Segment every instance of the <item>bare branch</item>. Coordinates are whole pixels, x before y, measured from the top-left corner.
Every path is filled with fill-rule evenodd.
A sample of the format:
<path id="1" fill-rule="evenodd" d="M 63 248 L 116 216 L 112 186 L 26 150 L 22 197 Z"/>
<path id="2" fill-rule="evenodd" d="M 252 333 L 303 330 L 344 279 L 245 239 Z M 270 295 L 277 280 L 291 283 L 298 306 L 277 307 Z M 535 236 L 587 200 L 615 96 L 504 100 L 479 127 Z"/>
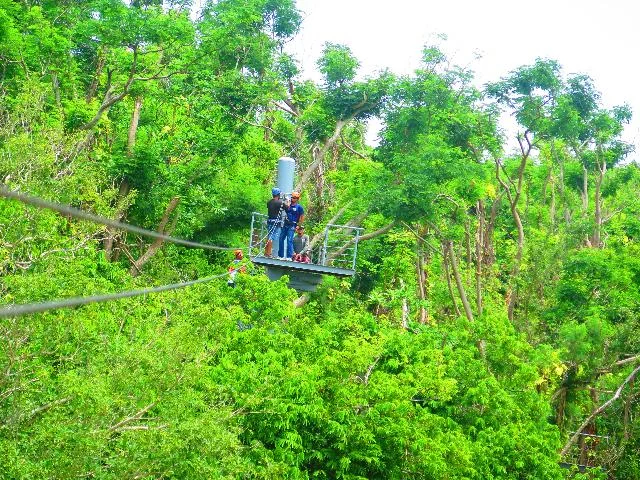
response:
<path id="1" fill-rule="evenodd" d="M 25 387 L 25 385 L 21 384 L 10 388 L 0 393 L 0 400 L 5 400 L 3 399 L 7 398 L 15 392 L 23 390 Z M 39 380 L 35 378 L 27 381 L 26 384 L 33 383 L 37 382 Z"/>
<path id="2" fill-rule="evenodd" d="M 40 414 L 50 409 L 55 406 L 65 404 L 71 401 L 72 397 L 68 396 L 70 397 L 66 397 L 48 403 L 34 409 L 28 414 L 28 419 L 31 419 Z"/>
<path id="3" fill-rule="evenodd" d="M 614 366 L 620 366 L 640 360 L 640 354 L 620 360 L 614 363 Z"/>
<path id="4" fill-rule="evenodd" d="M 255 122 L 253 122 L 242 116 L 237 114 L 229 109 L 221 108 L 228 114 L 244 123 L 259 128 L 267 130 L 273 133 L 273 134 L 282 138 L 281 134 L 272 128 L 267 125 L 263 124 L 259 124 Z"/>
<path id="5" fill-rule="evenodd" d="M 386 233 L 394 227 L 396 223 L 395 220 L 381 228 L 375 231 L 358 237 L 359 242 L 371 239 L 377 237 Z M 333 259 L 339 256 L 344 253 L 351 244 L 355 243 L 356 238 L 354 237 L 347 242 L 341 247 L 329 256 L 329 260 Z"/>
<path id="6" fill-rule="evenodd" d="M 174 196 L 169 202 L 162 217 L 157 229 L 158 233 L 170 235 L 174 230 L 179 215 L 175 214 L 173 219 L 170 224 L 171 216 L 179 205 L 181 200 L 181 196 Z M 142 268 L 156 253 L 160 249 L 164 243 L 164 239 L 158 237 L 136 261 L 130 270 L 130 274 L 134 276 L 138 275 Z"/>
<path id="7" fill-rule="evenodd" d="M 357 151 L 347 143 L 345 139 L 343 134 L 341 133 L 340 137 L 343 145 L 346 149 L 355 155 L 361 158 L 362 159 L 367 160 L 368 158 L 363 154 Z"/>
<path id="8" fill-rule="evenodd" d="M 363 92 L 363 100 L 354 106 L 350 114 L 344 118 L 338 119 L 333 134 L 325 141 L 318 154 L 314 156 L 314 160 L 303 173 L 295 189 L 299 191 L 315 171 L 323 160 L 325 155 L 329 149 L 333 146 L 340 135 L 344 127 L 348 124 L 358 115 L 364 110 L 368 102 L 368 98 L 366 92 Z"/>
<path id="9" fill-rule="evenodd" d="M 640 360 L 640 354 L 639 354 L 615 362 L 607 367 L 604 367 L 598 370 L 598 373 L 601 374 L 611 372 L 614 368 L 626 365 L 630 363 L 633 363 Z"/>
<path id="10" fill-rule="evenodd" d="M 114 96 L 111 84 L 112 71 L 108 71 L 108 81 L 107 88 L 103 102 L 92 119 L 80 128 L 80 130 L 90 130 L 99 122 L 103 114 L 107 111 L 116 103 L 123 99 L 129 92 L 129 90 L 133 82 L 137 66 L 138 49 L 136 45 L 133 49 L 133 58 L 131 68 L 126 82 L 121 93 Z"/>
<path id="11" fill-rule="evenodd" d="M 448 291 L 457 316 L 460 317 L 461 315 L 453 289 L 451 281 L 451 275 L 449 269 L 449 264 L 447 252 L 447 248 L 445 243 L 443 240 L 442 245 L 443 265 L 445 273 L 445 277 L 447 282 Z"/>
<path id="12" fill-rule="evenodd" d="M 109 431 L 115 431 L 122 428 L 129 423 L 140 419 L 150 410 L 157 404 L 157 401 L 154 401 L 143 408 L 134 414 L 125 418 L 119 422 L 113 425 L 108 428 Z"/>
<path id="13" fill-rule="evenodd" d="M 308 294 L 303 294 L 293 302 L 295 308 L 299 308 L 303 306 L 309 301 L 310 297 Z"/>
<path id="14" fill-rule="evenodd" d="M 377 356 L 374 360 L 374 362 L 368 367 L 366 372 L 365 372 L 364 376 L 357 375 L 356 378 L 360 380 L 365 386 L 368 385 L 369 380 L 372 373 L 374 369 L 379 361 L 381 357 L 382 356 Z"/>
<path id="15" fill-rule="evenodd" d="M 403 221 L 402 224 L 412 233 L 413 233 L 416 238 L 422 241 L 424 245 L 425 245 L 433 252 L 439 255 L 443 255 L 443 253 L 438 249 L 430 244 L 426 239 L 419 235 L 419 233 L 413 229 L 410 225 Z"/>
<path id="16" fill-rule="evenodd" d="M 161 424 L 163 425 L 154 426 L 144 425 L 135 425 L 123 426 L 116 429 L 115 431 L 120 432 L 125 431 L 148 430 L 154 430 L 163 429 L 167 427 L 169 425 L 165 424 Z"/>
<path id="17" fill-rule="evenodd" d="M 627 377 L 624 381 L 618 388 L 612 397 L 607 401 L 595 410 L 592 414 L 587 417 L 573 435 L 572 435 L 563 448 L 560 453 L 561 456 L 567 455 L 568 451 L 577 440 L 584 429 L 601 413 L 619 398 L 625 386 L 634 379 L 638 372 L 640 372 L 640 366 L 637 366 Z"/>
<path id="18" fill-rule="evenodd" d="M 616 209 L 602 219 L 602 224 L 608 223 L 611 220 L 617 215 L 623 211 L 629 205 L 625 205 Z"/>
<path id="19" fill-rule="evenodd" d="M 386 233 L 392 229 L 395 225 L 396 224 L 395 220 L 373 232 L 363 235 L 359 237 L 359 241 L 363 241 L 374 238 Z M 351 241 L 351 242 L 355 241 L 355 239 Z"/>
<path id="20" fill-rule="evenodd" d="M 273 103 L 276 107 L 277 108 L 295 117 L 298 117 L 299 115 L 288 107 L 289 106 L 286 107 L 279 103 L 275 101 Z"/>
<path id="21" fill-rule="evenodd" d="M 502 187 L 508 198 L 511 205 L 513 201 L 510 187 L 506 184 L 502 177 L 500 173 L 502 171 L 505 175 L 510 184 L 515 188 L 516 188 L 515 184 L 507 173 L 505 168 L 502 162 L 497 158 L 493 158 L 496 166 L 496 172 L 495 174 L 496 178 Z"/>
<path id="22" fill-rule="evenodd" d="M 327 139 L 317 153 L 314 154 L 314 159 L 310 165 L 306 168 L 294 190 L 300 191 L 303 185 L 307 182 L 323 160 L 328 150 L 332 147 L 344 128 L 353 117 L 350 117 L 349 119 L 337 121 L 332 136 Z"/>
<path id="23" fill-rule="evenodd" d="M 335 224 L 349 207 L 350 207 L 353 201 L 349 201 L 345 203 L 327 223 L 328 224 Z M 324 232 L 321 231 L 313 237 L 310 242 L 309 249 L 313 249 L 319 240 L 324 236 Z"/>

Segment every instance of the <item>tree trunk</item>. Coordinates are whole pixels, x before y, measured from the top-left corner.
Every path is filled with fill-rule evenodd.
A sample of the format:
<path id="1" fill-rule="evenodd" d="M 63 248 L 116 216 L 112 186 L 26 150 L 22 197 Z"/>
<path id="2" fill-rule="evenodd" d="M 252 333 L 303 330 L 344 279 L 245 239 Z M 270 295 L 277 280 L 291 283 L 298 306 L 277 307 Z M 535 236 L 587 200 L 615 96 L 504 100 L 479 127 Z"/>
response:
<path id="1" fill-rule="evenodd" d="M 118 208 L 115 219 L 120 222 L 124 217 L 125 210 L 118 206 L 119 202 L 123 200 L 130 192 L 130 185 L 126 178 L 122 180 L 120 185 L 116 204 Z M 113 228 L 107 227 L 107 236 L 104 242 L 105 255 L 106 261 L 111 261 L 113 258 L 113 249 L 115 240 L 116 232 Z"/>
<path id="2" fill-rule="evenodd" d="M 396 221 L 392 221 L 392 222 L 383 227 L 373 232 L 368 233 L 359 237 L 358 241 L 360 242 L 368 240 L 376 237 L 386 233 L 394 227 Z M 337 250 L 328 256 L 328 261 L 338 257 L 346 251 L 349 246 L 356 242 L 354 237 Z"/>
<path id="3" fill-rule="evenodd" d="M 52 83 L 52 87 L 54 94 L 56 106 L 59 108 L 61 107 L 61 98 L 59 81 L 58 76 L 56 72 L 54 72 L 51 76 Z"/>
<path id="4" fill-rule="evenodd" d="M 583 164 L 583 185 L 582 192 L 583 210 L 583 214 L 586 216 L 588 212 L 588 208 L 589 204 L 588 199 L 588 172 L 587 168 Z"/>
<path id="5" fill-rule="evenodd" d="M 452 271 L 456 284 L 460 298 L 462 302 L 466 317 L 472 323 L 474 319 L 470 304 L 466 295 L 457 263 L 452 241 L 449 240 L 445 242 L 446 247 L 446 251 L 448 255 Z"/>
<path id="6" fill-rule="evenodd" d="M 558 187 L 559 191 L 560 201 L 562 203 L 563 217 L 566 224 L 569 224 L 570 220 L 570 213 L 566 198 L 565 199 L 564 168 L 564 159 L 558 157 L 555 149 L 555 145 L 552 141 L 552 153 L 559 167 L 559 172 Z"/>
<path id="7" fill-rule="evenodd" d="M 563 386 L 560 390 L 557 409 L 556 414 L 556 424 L 561 430 L 564 422 L 564 413 L 565 411 L 568 388 Z"/>
<path id="8" fill-rule="evenodd" d="M 402 307 L 401 324 L 403 329 L 407 330 L 409 326 L 408 324 L 409 312 L 408 304 L 407 299 L 403 291 L 402 303 Z M 403 280 L 404 279 L 400 279 L 400 285 L 403 290 L 404 290 L 405 284 Z"/>
<path id="9" fill-rule="evenodd" d="M 483 255 L 482 255 L 485 266 L 490 267 L 494 264 L 495 260 L 494 235 L 495 225 L 501 202 L 501 197 L 497 197 L 493 202 L 491 208 L 488 222 L 486 222 L 485 232 L 483 235 Z"/>
<path id="10" fill-rule="evenodd" d="M 552 167 L 551 165 L 543 183 L 542 190 L 542 203 L 545 204 L 547 203 L 547 197 L 549 185 L 551 180 L 552 172 Z"/>
<path id="11" fill-rule="evenodd" d="M 265 142 L 270 142 L 270 134 L 273 130 L 272 125 L 273 127 L 273 118 L 271 114 L 272 110 L 271 108 L 267 107 L 264 115 L 263 124 L 264 128 L 263 129 L 263 138 Z"/>
<path id="12" fill-rule="evenodd" d="M 337 120 L 333 135 L 327 139 L 325 141 L 321 148 L 314 152 L 312 163 L 306 168 L 295 187 L 295 190 L 300 191 L 302 187 L 306 184 L 320 164 L 324 160 L 324 156 L 333 145 L 339 137 L 342 130 L 347 124 L 350 119 L 348 120 Z"/>
<path id="13" fill-rule="evenodd" d="M 106 91 L 103 99 L 98 111 L 94 114 L 93 118 L 79 128 L 81 130 L 91 130 L 100 120 L 104 114 L 108 113 L 111 107 L 118 102 L 124 99 L 129 93 L 131 87 L 135 79 L 135 74 L 137 69 L 138 47 L 134 45 L 133 50 L 133 56 L 131 68 L 127 80 L 123 86 L 122 90 L 119 94 L 115 94 L 113 85 L 111 83 L 112 72 L 108 72 L 108 78 Z"/>
<path id="14" fill-rule="evenodd" d="M 139 95 L 135 100 L 127 138 L 127 148 L 126 153 L 128 158 L 132 158 L 135 145 L 143 98 Z M 105 240 L 105 256 L 108 261 L 113 258 L 113 249 L 116 232 L 109 228 L 107 230 L 107 237 Z M 128 180 L 125 176 L 121 182 L 117 199 L 117 206 L 130 193 L 130 185 Z M 124 217 L 126 213 L 126 208 L 118 208 L 115 219 L 120 222 Z"/>
<path id="15" fill-rule="evenodd" d="M 532 150 L 532 145 L 526 132 L 524 136 L 527 145 L 526 149 L 522 138 L 518 137 L 521 153 L 521 158 L 515 182 L 509 176 L 501 161 L 496 158 L 496 178 L 501 185 L 508 199 L 512 216 L 516 225 L 518 234 L 517 245 L 517 250 L 511 273 L 509 285 L 506 296 L 508 303 L 508 317 L 510 321 L 513 321 L 514 312 L 517 301 L 517 283 L 521 265 L 525 240 L 523 227 L 520 215 L 518 209 L 518 205 L 522 190 L 525 170 L 528 158 Z M 507 177 L 508 183 L 502 178 L 501 169 Z"/>
<path id="16" fill-rule="evenodd" d="M 318 164 L 315 174 L 315 185 L 316 189 L 315 194 L 316 195 L 315 210 L 319 218 L 323 217 L 325 210 L 326 200 L 324 196 L 326 179 L 325 176 L 325 164 L 322 159 Z"/>
<path id="17" fill-rule="evenodd" d="M 318 166 L 319 162 L 323 161 L 325 155 L 333 146 L 340 137 L 345 126 L 349 124 L 368 105 L 368 99 L 366 93 L 364 93 L 362 101 L 355 105 L 350 113 L 342 118 L 337 120 L 331 137 L 327 138 L 320 149 L 318 155 L 314 157 L 313 161 L 305 170 L 301 176 L 295 188 L 298 192 L 310 178 L 313 173 Z"/>
<path id="18" fill-rule="evenodd" d="M 452 270 L 456 283 L 457 288 L 465 311 L 465 314 L 469 322 L 474 322 L 473 314 L 467 297 L 464 288 L 458 268 L 452 241 L 445 241 L 445 251 L 447 252 L 451 265 Z M 476 345 L 480 354 L 483 359 L 486 357 L 486 348 L 484 340 L 481 339 L 477 341 Z"/>
<path id="19" fill-rule="evenodd" d="M 478 224 L 477 228 L 475 245 L 476 267 L 475 273 L 476 281 L 476 305 L 478 317 L 483 314 L 482 289 L 482 266 L 483 262 L 482 255 L 482 249 L 484 242 L 483 238 L 484 226 L 484 206 L 482 200 L 477 200 L 477 206 Z"/>
<path id="20" fill-rule="evenodd" d="M 305 305 L 309 301 L 310 297 L 308 294 L 304 294 L 299 297 L 293 301 L 293 304 L 295 308 L 300 308 Z"/>
<path id="21" fill-rule="evenodd" d="M 351 205 L 353 201 L 349 201 L 344 203 L 338 211 L 326 224 L 334 224 L 341 218 L 344 213 Z M 318 241 L 322 240 L 324 237 L 324 232 L 325 231 L 321 230 L 311 239 L 309 247 L 312 251 Z"/>
<path id="22" fill-rule="evenodd" d="M 127 155 L 130 159 L 133 155 L 133 151 L 136 143 L 136 139 L 142 104 L 143 100 L 143 96 L 137 96 L 134 103 L 134 107 L 130 124 L 128 132 L 127 143 Z"/>
<path id="23" fill-rule="evenodd" d="M 178 216 L 175 215 L 170 225 L 168 225 L 171 216 L 180 203 L 181 199 L 179 196 L 175 196 L 169 202 L 162 217 L 157 230 L 160 234 L 171 235 L 176 225 Z M 154 256 L 164 243 L 164 239 L 156 239 L 140 257 L 134 263 L 130 270 L 130 274 L 133 276 L 137 276 L 141 272 L 144 265 Z"/>
<path id="24" fill-rule="evenodd" d="M 442 241 L 443 259 L 443 263 L 448 289 L 456 315 L 459 317 L 462 315 L 458 307 L 456 298 L 452 287 L 451 280 L 451 275 L 449 271 L 449 261 L 448 259 L 446 242 Z"/>
<path id="25" fill-rule="evenodd" d="M 422 245 L 423 241 L 419 238 L 416 238 L 417 256 L 416 268 L 417 277 L 418 293 L 420 301 L 420 316 L 419 320 L 421 324 L 427 324 L 428 314 L 425 305 L 427 294 L 427 274 L 425 268 L 425 253 Z"/>
<path id="26" fill-rule="evenodd" d="M 552 231 L 554 231 L 556 222 L 555 223 L 556 211 L 556 203 L 555 184 L 555 180 L 553 176 L 551 179 L 551 192 L 550 215 L 550 219 L 551 227 Z"/>
<path id="27" fill-rule="evenodd" d="M 106 52 L 102 49 L 100 49 L 98 55 L 95 73 L 86 95 L 86 102 L 89 103 L 92 101 L 96 94 L 100 81 L 100 77 L 104 68 L 106 61 Z"/>
<path id="28" fill-rule="evenodd" d="M 337 169 L 338 161 L 340 154 L 338 145 L 337 143 L 333 145 L 332 150 L 331 161 L 329 167 L 329 172 L 335 172 Z M 336 186 L 334 181 L 329 181 L 327 186 L 328 194 L 327 203 L 332 203 L 335 199 Z"/>
<path id="29" fill-rule="evenodd" d="M 630 436 L 629 425 L 631 418 L 631 405 L 634 398 L 633 392 L 634 386 L 635 381 L 633 379 L 630 383 L 630 392 L 625 402 L 623 418 L 623 436 L 624 440 L 629 440 Z"/>
<path id="30" fill-rule="evenodd" d="M 595 217 L 595 222 L 592 243 L 593 247 L 598 248 L 602 248 L 602 239 L 601 241 L 603 220 L 602 215 L 602 202 L 601 189 L 604 177 L 606 173 L 607 166 L 605 161 L 602 161 L 602 163 L 598 162 L 598 176 L 596 180 L 594 195 Z"/>
<path id="31" fill-rule="evenodd" d="M 512 203 L 512 215 L 516 224 L 518 234 L 517 249 L 511 276 L 512 280 L 512 284 L 510 288 L 510 291 L 508 307 L 508 319 L 513 322 L 515 306 L 517 302 L 517 281 L 519 274 L 522 261 L 524 244 L 524 231 L 522 222 L 516 205 Z"/>
<path id="32" fill-rule="evenodd" d="M 465 222 L 465 237 L 466 259 L 466 263 L 469 267 L 472 263 L 471 242 L 471 233 L 470 220 L 467 218 Z"/>
<path id="33" fill-rule="evenodd" d="M 403 297 L 402 302 L 402 325 L 403 329 L 407 330 L 408 328 L 408 319 L 409 311 L 406 297 Z"/>

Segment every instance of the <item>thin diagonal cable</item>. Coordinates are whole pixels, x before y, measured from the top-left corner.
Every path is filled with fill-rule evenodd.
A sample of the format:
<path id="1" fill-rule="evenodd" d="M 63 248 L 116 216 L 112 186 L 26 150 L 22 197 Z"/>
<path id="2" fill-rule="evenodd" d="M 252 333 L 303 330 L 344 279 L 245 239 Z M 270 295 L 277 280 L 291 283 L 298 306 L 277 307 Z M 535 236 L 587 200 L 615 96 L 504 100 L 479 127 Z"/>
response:
<path id="1" fill-rule="evenodd" d="M 270 230 L 268 227 L 268 220 L 267 222 L 267 233 L 260 239 L 259 240 L 257 244 L 259 246 L 261 245 L 263 241 L 273 233 L 277 227 L 277 225 L 278 224 L 274 223 Z"/>
<path id="2" fill-rule="evenodd" d="M 216 275 L 190 281 L 142 289 L 126 291 L 112 294 L 106 294 L 82 297 L 74 297 L 60 300 L 7 306 L 0 309 L 0 318 L 13 317 L 42 312 L 46 311 L 79 306 L 95 303 L 117 300 L 130 297 L 155 293 L 182 288 L 206 282 L 228 275 L 228 273 Z"/>
<path id="3" fill-rule="evenodd" d="M 111 219 L 87 212 L 70 206 L 52 202 L 46 200 L 9 189 L 0 184 L 0 196 L 20 201 L 20 202 L 43 209 L 51 210 L 85 220 L 149 237 L 162 240 L 173 243 L 186 246 L 211 250 L 235 250 L 244 248 L 230 247 L 224 247 L 205 244 L 182 239 Z"/>

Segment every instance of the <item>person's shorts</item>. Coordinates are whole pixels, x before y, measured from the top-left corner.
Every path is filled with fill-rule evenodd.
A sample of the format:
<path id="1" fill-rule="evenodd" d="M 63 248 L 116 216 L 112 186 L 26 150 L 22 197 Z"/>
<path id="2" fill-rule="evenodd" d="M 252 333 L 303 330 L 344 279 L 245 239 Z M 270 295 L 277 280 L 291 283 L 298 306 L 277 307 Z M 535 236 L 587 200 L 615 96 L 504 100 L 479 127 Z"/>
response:
<path id="1" fill-rule="evenodd" d="M 268 235 L 268 239 L 274 242 L 276 242 L 279 238 L 281 230 L 280 222 L 277 220 L 268 220 L 267 223 Z"/>

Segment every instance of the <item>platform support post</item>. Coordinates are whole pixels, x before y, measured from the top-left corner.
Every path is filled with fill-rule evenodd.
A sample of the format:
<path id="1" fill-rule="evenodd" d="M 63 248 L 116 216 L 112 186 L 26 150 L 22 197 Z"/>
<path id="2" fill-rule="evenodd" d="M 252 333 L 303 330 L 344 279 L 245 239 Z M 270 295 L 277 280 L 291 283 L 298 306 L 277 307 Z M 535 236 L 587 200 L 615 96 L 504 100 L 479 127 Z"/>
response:
<path id="1" fill-rule="evenodd" d="M 321 254 L 321 265 L 326 266 L 327 252 L 328 241 L 328 237 L 329 229 L 327 228 L 326 227 L 325 232 L 323 246 Z"/>
<path id="2" fill-rule="evenodd" d="M 255 214 L 252 214 L 251 221 L 250 237 L 249 242 L 249 249 L 248 253 L 251 257 L 252 253 L 254 229 Z"/>
<path id="3" fill-rule="evenodd" d="M 357 257 L 357 253 L 359 237 L 360 229 L 356 229 L 356 234 L 354 250 L 352 264 L 352 270 L 355 270 L 356 261 Z"/>

